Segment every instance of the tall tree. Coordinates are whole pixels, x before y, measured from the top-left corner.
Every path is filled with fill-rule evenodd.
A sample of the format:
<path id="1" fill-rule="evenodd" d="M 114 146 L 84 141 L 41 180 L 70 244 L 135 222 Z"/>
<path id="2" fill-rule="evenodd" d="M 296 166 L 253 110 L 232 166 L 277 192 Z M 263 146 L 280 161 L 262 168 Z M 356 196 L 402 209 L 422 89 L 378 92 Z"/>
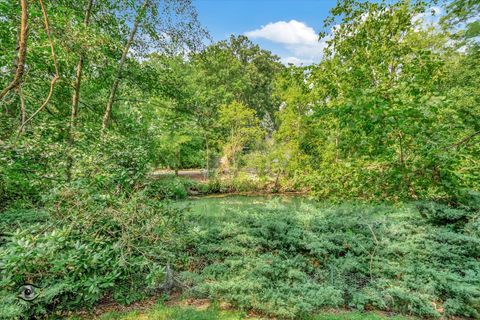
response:
<path id="1" fill-rule="evenodd" d="M 27 50 L 28 24 L 28 5 L 27 0 L 20 0 L 21 12 L 20 29 L 19 33 L 18 50 L 18 58 L 16 61 L 16 69 L 15 74 L 13 79 L 0 93 L 0 100 L 4 98 L 7 93 L 12 90 L 18 88 L 22 80 L 23 75 L 25 70 L 25 65 Z"/>
<path id="2" fill-rule="evenodd" d="M 195 65 L 198 85 L 202 87 L 202 103 L 218 108 L 222 105 L 237 101 L 242 102 L 256 111 L 261 118 L 268 112 L 272 116 L 278 103 L 272 98 L 273 82 L 276 74 L 282 70 L 283 66 L 279 61 L 278 57 L 254 44 L 245 36 L 232 36 L 227 40 L 221 41 L 210 46 L 203 51 L 191 57 Z"/>
<path id="3" fill-rule="evenodd" d="M 84 52 L 80 52 L 76 69 L 76 74 L 73 86 L 74 91 L 72 97 L 71 113 L 70 117 L 69 138 L 69 143 L 70 149 L 73 147 L 75 138 L 75 128 L 79 102 L 83 68 L 85 56 Z M 92 11 L 94 0 L 88 0 L 85 12 L 85 15 L 83 23 L 85 28 L 88 28 L 90 22 L 90 18 Z M 71 154 L 72 150 L 69 150 L 69 155 L 67 161 L 67 179 L 70 180 L 71 178 L 71 171 L 73 163 L 73 157 Z"/>
<path id="4" fill-rule="evenodd" d="M 136 17 L 131 31 L 129 37 L 123 50 L 121 58 L 119 62 L 116 75 L 113 83 L 111 89 L 108 101 L 105 110 L 102 123 L 102 129 L 104 130 L 108 127 L 111 117 L 112 110 L 115 99 L 116 93 L 121 79 L 122 73 L 128 53 L 132 44 L 134 40 L 140 23 L 144 16 L 145 11 L 149 3 L 149 0 L 144 0 L 142 6 L 138 9 Z"/>
<path id="5" fill-rule="evenodd" d="M 27 119 L 21 124 L 19 129 L 19 133 L 23 132 L 25 125 L 29 122 L 40 112 L 44 109 L 51 100 L 56 83 L 60 77 L 60 74 L 57 61 L 57 57 L 55 51 L 55 46 L 51 34 L 51 30 L 48 16 L 46 8 L 43 2 L 43 0 L 39 0 L 41 7 L 44 19 L 45 30 L 49 43 L 51 52 L 51 56 L 54 68 L 55 73 L 50 83 L 50 88 L 46 98 L 42 103 L 40 107 Z"/>
<path id="6" fill-rule="evenodd" d="M 403 197 L 422 197 L 434 188 L 439 192 L 453 183 L 451 157 L 440 148 L 454 136 L 453 131 L 447 137 L 446 124 L 442 119 L 456 108 L 438 90 L 445 78 L 441 76 L 448 70 L 444 64 L 448 55 L 456 54 L 447 48 L 445 35 L 436 33 L 435 29 L 427 28 L 414 18 L 426 11 L 421 1 L 391 3 L 387 1 L 371 2 L 344 0 L 333 9 L 333 18 L 327 21 L 333 33 L 327 40 L 328 45 L 324 61 L 312 69 L 306 81 L 311 89 L 311 112 L 304 116 L 305 130 L 301 140 L 302 152 L 310 158 L 309 164 L 318 174 L 319 191 L 322 195 L 341 194 L 346 191 L 360 197 L 391 195 Z M 342 23 L 337 25 L 340 18 Z"/>
<path id="7" fill-rule="evenodd" d="M 122 56 L 119 62 L 115 78 L 111 88 L 102 123 L 102 130 L 106 129 L 109 125 L 112 113 L 112 109 L 116 99 L 117 91 L 121 81 L 123 68 L 126 62 L 131 47 L 137 45 L 135 56 L 145 52 L 154 51 L 171 54 L 175 54 L 185 50 L 192 51 L 198 50 L 202 45 L 202 40 L 209 35 L 200 25 L 196 11 L 190 0 L 168 0 L 156 1 L 144 0 L 140 8 L 135 10 L 136 14 L 130 34 L 122 53 Z"/>

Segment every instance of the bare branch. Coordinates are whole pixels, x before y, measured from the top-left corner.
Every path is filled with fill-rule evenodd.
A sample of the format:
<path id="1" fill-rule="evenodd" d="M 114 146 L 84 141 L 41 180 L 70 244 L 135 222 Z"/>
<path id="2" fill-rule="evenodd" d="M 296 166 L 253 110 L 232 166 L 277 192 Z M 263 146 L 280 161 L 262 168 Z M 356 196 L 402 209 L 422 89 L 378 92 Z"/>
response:
<path id="1" fill-rule="evenodd" d="M 480 130 L 479 130 L 470 135 L 466 137 L 460 141 L 454 144 L 450 145 L 450 147 L 457 148 L 462 145 L 467 143 L 473 138 L 478 135 L 480 135 Z"/>

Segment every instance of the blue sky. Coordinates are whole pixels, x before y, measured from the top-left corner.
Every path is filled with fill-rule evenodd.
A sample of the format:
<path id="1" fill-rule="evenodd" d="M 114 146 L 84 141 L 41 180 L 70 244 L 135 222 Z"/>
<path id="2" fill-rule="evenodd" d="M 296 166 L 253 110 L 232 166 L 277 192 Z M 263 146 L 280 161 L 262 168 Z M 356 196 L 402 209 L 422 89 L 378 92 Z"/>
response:
<path id="1" fill-rule="evenodd" d="M 232 34 L 237 35 L 245 34 L 255 43 L 279 56 L 283 63 L 293 63 L 297 65 L 306 65 L 319 62 L 325 45 L 325 40 L 318 42 L 318 33 L 322 31 L 323 21 L 329 14 L 329 10 L 335 6 L 337 0 L 192 0 L 198 12 L 200 21 L 209 31 L 214 41 L 226 39 Z M 425 22 L 419 26 L 438 23 L 438 17 L 442 12 L 441 8 L 434 6 L 429 8 L 436 12 L 435 17 L 428 13 L 416 15 L 415 19 Z"/>
<path id="2" fill-rule="evenodd" d="M 319 61 L 324 44 L 318 42 L 318 34 L 321 30 L 324 20 L 328 15 L 330 9 L 335 6 L 337 0 L 194 0 L 193 2 L 198 11 L 200 21 L 209 31 L 215 41 L 228 38 L 231 33 L 236 35 L 247 34 L 251 40 L 281 57 L 283 62 L 290 62 L 298 64 L 308 64 Z"/>

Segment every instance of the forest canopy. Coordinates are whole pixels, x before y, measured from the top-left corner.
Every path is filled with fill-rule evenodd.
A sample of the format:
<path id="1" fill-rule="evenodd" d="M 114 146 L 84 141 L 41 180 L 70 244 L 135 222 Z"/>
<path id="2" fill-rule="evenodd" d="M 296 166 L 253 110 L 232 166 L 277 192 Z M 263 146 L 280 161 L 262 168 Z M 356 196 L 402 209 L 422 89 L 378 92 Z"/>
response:
<path id="1" fill-rule="evenodd" d="M 70 182 L 100 168 L 106 174 L 109 166 L 122 165 L 110 160 L 113 150 L 122 144 L 138 166 L 127 176 L 133 187 L 135 178 L 157 167 L 177 169 L 203 168 L 215 174 L 222 157 L 235 176 L 246 170 L 266 181 L 271 176 L 281 179 L 285 188 L 308 189 L 321 198 L 406 199 L 445 198 L 459 196 L 461 192 L 478 189 L 478 114 L 478 55 L 477 4 L 463 1 L 445 3 L 445 13 L 432 24 L 426 17 L 436 14 L 432 3 L 423 1 L 369 2 L 342 1 L 332 10 L 321 35 L 327 43 L 323 59 L 309 66 L 282 65 L 278 57 L 254 44 L 245 36 L 232 36 L 227 40 L 208 45 L 208 34 L 200 25 L 194 7 L 187 1 L 146 2 L 101 1 L 71 4 L 58 1 L 7 3 L 2 8 L 2 104 L 2 147 L 5 154 L 17 153 L 24 148 L 33 148 L 24 164 L 1 176 L 15 184 L 26 183 L 35 176 L 48 175 L 50 180 L 35 183 L 44 184 Z M 242 113 L 227 111 L 240 105 L 254 117 L 253 121 L 241 119 Z M 12 190 L 3 190 L 2 197 L 7 204 Z M 29 164 L 43 169 L 21 173 Z M 23 194 L 35 196 L 36 191 L 31 190 Z M 6 180 L 3 188 L 11 188 Z M 234 135 L 242 135 L 241 142 Z"/>

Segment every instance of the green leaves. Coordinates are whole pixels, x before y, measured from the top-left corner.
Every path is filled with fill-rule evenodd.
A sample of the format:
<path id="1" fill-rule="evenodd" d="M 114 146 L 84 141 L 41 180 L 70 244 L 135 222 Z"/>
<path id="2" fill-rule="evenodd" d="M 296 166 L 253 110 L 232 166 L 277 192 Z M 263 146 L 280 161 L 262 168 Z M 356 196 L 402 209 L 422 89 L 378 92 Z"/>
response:
<path id="1" fill-rule="evenodd" d="M 180 212 L 140 193 L 120 196 L 118 193 L 114 203 L 106 203 L 92 197 L 85 189 L 60 189 L 58 198 L 50 199 L 48 219 L 42 223 L 23 224 L 17 231 L 4 235 L 0 252 L 2 298 L 13 294 L 16 288 L 23 283 L 32 283 L 42 288 L 42 293 L 33 304 L 24 305 L 18 298 L 12 305 L 17 307 L 7 312 L 19 312 L 23 315 L 44 315 L 48 312 L 60 312 L 92 305 L 107 295 L 116 297 L 119 301 L 129 303 L 146 295 L 150 289 L 160 286 L 164 280 L 164 266 L 177 254 L 172 251 L 180 242 L 177 232 L 182 230 L 182 216 Z M 3 231 L 17 225 L 17 222 L 2 219 L 0 225 Z M 0 308 L 5 309 L 9 300 L 1 299 Z"/>
<path id="2" fill-rule="evenodd" d="M 455 211 L 455 217 L 468 217 L 458 225 L 432 223 L 431 217 L 423 217 L 412 204 L 401 206 L 345 204 L 337 206 L 317 204 L 301 199 L 274 198 L 270 199 L 232 197 L 216 199 L 202 199 L 192 203 L 192 209 L 188 220 L 192 227 L 192 254 L 190 266 L 196 274 L 190 277 L 186 272 L 186 278 L 195 280 L 194 293 L 228 301 L 240 308 L 247 310 L 253 309 L 275 317 L 306 318 L 327 307 L 344 307 L 359 310 L 378 309 L 411 315 L 436 317 L 442 315 L 476 316 L 479 311 L 475 301 L 480 298 L 479 281 L 480 264 L 477 260 L 479 238 L 469 234 L 470 224 L 478 220 L 478 209 L 453 208 L 433 203 L 423 204 L 433 209 Z"/>
<path id="3" fill-rule="evenodd" d="M 232 170 L 235 175 L 238 171 L 241 159 L 245 149 L 255 149 L 258 144 L 262 141 L 265 134 L 264 130 L 260 126 L 260 122 L 256 115 L 255 110 L 248 108 L 242 103 L 236 101 L 230 104 L 222 106 L 219 111 L 219 121 L 223 129 L 224 137 L 223 153 L 227 160 L 224 170 Z"/>
<path id="4" fill-rule="evenodd" d="M 479 184 L 472 182 L 470 174 L 451 174 L 461 167 L 473 168 L 471 158 L 476 152 L 476 145 L 472 143 L 470 148 L 454 151 L 445 146 L 461 140 L 460 136 L 467 126 L 474 133 L 479 124 L 465 123 L 478 110 L 478 103 L 472 103 L 478 96 L 470 77 L 462 84 L 455 84 L 455 79 L 463 79 L 455 70 L 463 70 L 460 74 L 478 74 L 478 68 L 467 63 L 476 56 L 475 46 L 467 55 L 452 49 L 449 35 L 438 30 L 419 26 L 415 17 L 427 7 L 423 2 L 372 3 L 364 1 L 340 1 L 332 11 L 332 17 L 326 23 L 339 23 L 332 31 L 324 60 L 308 68 L 289 67 L 277 80 L 277 93 L 282 103 L 276 119 L 281 125 L 275 135 L 275 144 L 287 144 L 296 152 L 286 174 L 299 176 L 301 181 L 310 186 L 321 197 L 384 199 L 427 198 L 458 194 L 462 184 L 477 189 Z M 314 168 L 315 173 L 301 174 L 306 168 Z M 469 99 L 461 98 L 458 89 Z M 463 111 L 466 103 L 471 111 Z"/>

